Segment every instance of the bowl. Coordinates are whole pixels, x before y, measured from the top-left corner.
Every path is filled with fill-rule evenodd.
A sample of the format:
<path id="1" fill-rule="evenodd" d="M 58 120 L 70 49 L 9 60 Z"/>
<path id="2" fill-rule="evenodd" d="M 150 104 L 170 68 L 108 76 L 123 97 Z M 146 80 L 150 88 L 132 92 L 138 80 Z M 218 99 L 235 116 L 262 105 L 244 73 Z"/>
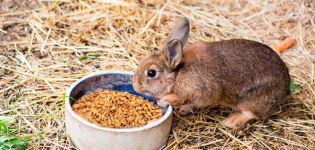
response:
<path id="1" fill-rule="evenodd" d="M 89 122 L 82 118 L 73 111 L 71 106 L 74 102 L 87 93 L 99 89 L 109 89 L 121 91 L 126 91 L 132 94 L 144 97 L 147 100 L 156 104 L 156 100 L 152 98 L 134 91 L 132 84 L 132 79 L 133 73 L 126 71 L 108 71 L 106 72 L 96 73 L 84 77 L 73 83 L 67 91 L 65 101 L 65 119 L 66 131 L 72 142 L 79 150 L 100 150 L 104 149 L 119 150 L 143 150 L 160 149 L 165 143 L 169 136 L 172 120 L 172 112 L 173 108 L 170 106 L 163 108 L 163 114 L 161 118 L 146 125 L 141 127 L 131 128 L 105 128 Z"/>

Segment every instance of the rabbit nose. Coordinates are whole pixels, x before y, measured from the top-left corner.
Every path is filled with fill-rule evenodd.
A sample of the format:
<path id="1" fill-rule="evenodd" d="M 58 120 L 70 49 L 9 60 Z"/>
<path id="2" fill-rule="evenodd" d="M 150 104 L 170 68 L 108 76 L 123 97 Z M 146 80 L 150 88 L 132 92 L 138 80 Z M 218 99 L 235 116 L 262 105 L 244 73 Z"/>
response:
<path id="1" fill-rule="evenodd" d="M 136 92 L 140 93 L 144 93 L 146 91 L 142 88 L 144 87 L 140 84 L 142 83 L 136 82 L 134 82 L 133 87 Z"/>
<path id="2" fill-rule="evenodd" d="M 134 79 L 133 82 L 133 87 L 136 92 L 141 93 L 142 93 L 146 91 L 144 90 L 142 84 L 136 79 Z"/>

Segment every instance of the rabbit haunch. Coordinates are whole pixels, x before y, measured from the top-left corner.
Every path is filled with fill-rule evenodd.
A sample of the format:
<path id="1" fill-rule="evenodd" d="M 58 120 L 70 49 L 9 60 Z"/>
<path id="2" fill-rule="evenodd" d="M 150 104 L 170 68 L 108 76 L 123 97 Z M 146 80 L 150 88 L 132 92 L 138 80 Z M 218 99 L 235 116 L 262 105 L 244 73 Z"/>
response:
<path id="1" fill-rule="evenodd" d="M 134 89 L 138 91 L 152 96 L 158 99 L 158 104 L 162 106 L 169 105 L 178 105 L 180 113 L 187 114 L 192 110 L 209 106 L 214 107 L 220 105 L 232 108 L 234 111 L 223 123 L 227 126 L 233 128 L 238 128 L 242 126 L 251 119 L 265 119 L 277 111 L 281 105 L 287 102 L 290 95 L 289 87 L 290 79 L 288 69 L 277 53 L 267 46 L 261 43 L 253 41 L 241 39 L 234 39 L 208 43 L 204 42 L 194 43 L 188 46 L 184 46 L 189 34 L 189 21 L 185 17 L 173 30 L 168 37 L 162 50 L 143 59 L 136 70 L 133 81 Z M 148 76 L 147 73 L 153 70 L 156 72 L 156 76 Z"/>

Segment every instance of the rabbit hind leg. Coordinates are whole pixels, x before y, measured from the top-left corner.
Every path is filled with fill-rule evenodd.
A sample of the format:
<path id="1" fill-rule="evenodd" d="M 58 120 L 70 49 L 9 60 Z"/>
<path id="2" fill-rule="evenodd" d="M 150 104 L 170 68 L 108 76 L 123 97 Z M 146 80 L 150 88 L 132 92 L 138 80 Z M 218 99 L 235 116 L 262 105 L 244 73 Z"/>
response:
<path id="1" fill-rule="evenodd" d="M 256 118 L 256 117 L 252 112 L 248 111 L 236 111 L 238 112 L 233 112 L 227 119 L 223 121 L 223 125 L 230 128 L 237 129 L 243 126 L 249 121 Z"/>

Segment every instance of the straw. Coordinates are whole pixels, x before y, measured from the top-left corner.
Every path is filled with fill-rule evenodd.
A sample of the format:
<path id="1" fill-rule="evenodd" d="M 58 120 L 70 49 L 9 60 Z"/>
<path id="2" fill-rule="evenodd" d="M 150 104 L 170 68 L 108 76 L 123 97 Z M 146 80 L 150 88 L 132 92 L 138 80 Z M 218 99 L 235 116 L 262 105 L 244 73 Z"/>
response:
<path id="1" fill-rule="evenodd" d="M 256 0 L 213 0 L 208 2 L 202 1 L 120 1 L 108 0 L 82 1 L 58 0 L 30 1 L 26 0 L 16 1 L 5 0 L 0 2 L 0 115 L 11 115 L 16 116 L 18 120 L 14 125 L 18 130 L 18 134 L 22 136 L 30 136 L 30 149 L 69 149 L 73 148 L 65 132 L 64 119 L 64 95 L 69 85 L 79 78 L 92 72 L 116 69 L 134 71 L 143 57 L 160 49 L 172 26 L 176 20 L 185 15 L 191 22 L 191 33 L 187 44 L 199 41 L 205 41 L 209 42 L 235 38 L 242 38 L 254 40 L 264 43 L 273 48 L 286 38 L 290 37 L 296 39 L 296 44 L 291 48 L 279 54 L 288 66 L 292 79 L 299 89 L 293 96 L 292 101 L 267 120 L 252 122 L 240 130 L 234 131 L 223 126 L 222 122 L 232 111 L 226 108 L 203 109 L 187 116 L 181 116 L 175 112 L 171 133 L 164 149 L 315 149 L 315 14 L 315 3 L 311 0 L 280 0 L 274 1 Z M 91 59 L 90 55 L 98 56 Z"/>

